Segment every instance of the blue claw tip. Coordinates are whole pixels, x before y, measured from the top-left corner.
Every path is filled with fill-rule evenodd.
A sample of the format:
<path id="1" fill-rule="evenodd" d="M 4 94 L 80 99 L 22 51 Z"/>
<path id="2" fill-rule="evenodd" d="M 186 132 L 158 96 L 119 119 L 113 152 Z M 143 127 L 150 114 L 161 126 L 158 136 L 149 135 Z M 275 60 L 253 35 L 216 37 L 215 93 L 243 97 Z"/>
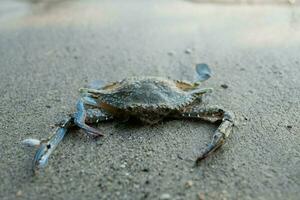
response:
<path id="1" fill-rule="evenodd" d="M 48 149 L 46 144 L 41 144 L 39 148 L 36 152 L 33 160 L 33 170 L 35 171 L 37 169 L 44 167 L 47 163 L 48 157 L 45 156 L 46 152 L 47 154 Z"/>

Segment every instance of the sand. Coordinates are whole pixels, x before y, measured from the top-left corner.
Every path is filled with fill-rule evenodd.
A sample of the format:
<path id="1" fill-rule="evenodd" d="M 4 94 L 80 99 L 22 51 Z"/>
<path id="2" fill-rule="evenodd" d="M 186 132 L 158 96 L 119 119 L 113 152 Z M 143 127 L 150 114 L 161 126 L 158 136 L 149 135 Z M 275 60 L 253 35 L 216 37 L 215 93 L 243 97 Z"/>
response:
<path id="1" fill-rule="evenodd" d="M 269 5 L 250 6 L 242 4 L 236 5 L 197 4 L 186 1 L 131 1 L 109 1 L 45 1 L 41 4 L 34 1 L 2 1 L 0 11 L 0 98 L 0 199 L 110 199 L 300 199 L 300 128 L 299 124 L 300 108 L 300 7 L 284 5 Z M 179 120 L 164 122 L 152 127 L 111 123 L 100 124 L 95 126 L 102 129 L 106 136 L 97 140 L 89 138 L 81 131 L 71 131 L 53 154 L 46 169 L 37 176 L 32 176 L 31 167 L 34 149 L 23 148 L 20 142 L 27 138 L 47 138 L 53 131 L 53 125 L 66 115 L 74 111 L 79 88 L 93 80 L 114 81 L 130 76 L 152 75 L 193 81 L 195 77 L 194 64 L 204 62 L 211 66 L 214 76 L 203 85 L 216 90 L 205 98 L 205 103 L 220 105 L 236 113 L 238 122 L 226 144 L 216 153 L 201 163 L 199 167 L 194 167 L 194 160 L 209 142 L 216 125 L 193 121 Z"/>

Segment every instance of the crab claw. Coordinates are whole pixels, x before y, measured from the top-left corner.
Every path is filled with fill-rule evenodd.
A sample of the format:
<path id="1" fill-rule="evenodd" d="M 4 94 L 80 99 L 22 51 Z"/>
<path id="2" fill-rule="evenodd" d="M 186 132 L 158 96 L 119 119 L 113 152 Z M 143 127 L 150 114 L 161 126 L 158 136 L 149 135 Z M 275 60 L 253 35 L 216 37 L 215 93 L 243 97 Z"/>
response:
<path id="1" fill-rule="evenodd" d="M 94 128 L 89 126 L 85 123 L 86 115 L 86 110 L 84 106 L 84 104 L 82 100 L 78 100 L 76 107 L 77 108 L 77 112 L 75 114 L 74 119 L 74 123 L 79 127 L 84 130 L 89 134 L 96 137 L 101 136 L 103 136 L 103 134 L 98 130 Z"/>
<path id="2" fill-rule="evenodd" d="M 201 161 L 207 157 L 216 150 L 220 147 L 225 143 L 225 136 L 224 134 L 220 132 L 216 132 L 213 137 L 211 142 L 208 146 L 204 152 L 201 156 L 197 158 L 196 162 L 197 164 Z"/>
<path id="3" fill-rule="evenodd" d="M 38 169 L 45 167 L 47 163 L 49 155 L 47 157 L 46 155 L 48 150 L 47 145 L 48 144 L 43 143 L 43 145 L 42 143 L 36 152 L 34 156 L 33 162 L 32 164 L 32 168 L 35 173 Z"/>
<path id="4" fill-rule="evenodd" d="M 38 149 L 35 154 L 34 157 L 33 161 L 32 166 L 33 171 L 36 172 L 40 169 L 45 167 L 47 164 L 49 157 L 51 154 L 62 140 L 64 137 L 68 129 L 66 128 L 68 127 L 61 127 L 63 128 L 59 128 L 53 136 L 49 139 L 41 142 Z"/>

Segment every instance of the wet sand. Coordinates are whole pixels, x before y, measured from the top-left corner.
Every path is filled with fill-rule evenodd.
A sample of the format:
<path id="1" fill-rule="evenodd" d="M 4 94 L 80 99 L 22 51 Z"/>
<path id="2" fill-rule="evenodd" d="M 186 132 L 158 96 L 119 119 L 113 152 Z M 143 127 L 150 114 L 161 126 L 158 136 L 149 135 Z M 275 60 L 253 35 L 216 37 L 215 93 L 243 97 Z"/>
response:
<path id="1" fill-rule="evenodd" d="M 0 111 L 0 199 L 105 199 L 285 199 L 298 199 L 300 194 L 300 128 L 299 124 L 300 108 L 300 7 L 294 6 L 262 5 L 258 6 L 197 4 L 186 1 L 129 1 L 125 2 L 111 1 L 53 1 L 49 3 L 34 3 L 37 1 L 2 1 L 0 11 L 0 92 L 1 96 Z M 107 135 L 99 140 L 90 139 L 81 131 L 71 131 L 53 154 L 45 171 L 38 176 L 32 177 L 31 163 L 35 150 L 22 147 L 20 143 L 25 138 L 47 138 L 53 131 L 53 125 L 65 115 L 74 111 L 79 88 L 88 82 L 98 79 L 109 81 L 131 76 L 149 75 L 191 80 L 195 79 L 194 64 L 202 62 L 208 63 L 213 71 L 213 77 L 203 85 L 216 90 L 205 98 L 205 103 L 221 105 L 235 112 L 239 119 L 233 133 L 223 148 L 203 162 L 199 167 L 194 167 L 194 160 L 210 141 L 215 125 L 193 121 L 168 121 L 152 127 L 111 123 L 97 124 Z"/>

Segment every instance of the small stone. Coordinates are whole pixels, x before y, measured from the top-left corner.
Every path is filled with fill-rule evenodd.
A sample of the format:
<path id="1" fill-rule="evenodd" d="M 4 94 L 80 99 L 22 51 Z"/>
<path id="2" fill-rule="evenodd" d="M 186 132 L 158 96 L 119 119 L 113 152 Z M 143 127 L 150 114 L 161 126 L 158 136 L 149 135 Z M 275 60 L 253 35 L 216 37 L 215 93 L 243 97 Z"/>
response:
<path id="1" fill-rule="evenodd" d="M 22 191 L 20 189 L 18 192 L 17 190 L 16 196 L 18 197 L 22 196 Z"/>
<path id="2" fill-rule="evenodd" d="M 149 172 L 149 169 L 147 168 L 142 169 L 143 172 Z"/>
<path id="3" fill-rule="evenodd" d="M 186 188 L 191 188 L 193 185 L 193 181 L 190 180 L 186 182 L 185 185 Z"/>
<path id="4" fill-rule="evenodd" d="M 187 54 L 191 54 L 192 52 L 192 50 L 190 49 L 186 49 L 185 52 Z"/>
<path id="5" fill-rule="evenodd" d="M 201 193 L 198 193 L 198 199 L 201 200 L 205 200 L 205 194 L 203 192 L 199 192 Z"/>
<path id="6" fill-rule="evenodd" d="M 125 164 L 121 164 L 120 166 L 121 168 L 125 168 L 127 166 Z"/>
<path id="7" fill-rule="evenodd" d="M 292 126 L 290 125 L 285 126 L 289 129 L 292 129 Z"/>
<path id="8" fill-rule="evenodd" d="M 152 154 L 152 152 L 151 151 L 147 151 L 146 154 L 149 158 Z"/>
<path id="9" fill-rule="evenodd" d="M 160 196 L 160 200 L 167 200 L 171 199 L 171 195 L 167 193 L 165 193 Z"/>
<path id="10" fill-rule="evenodd" d="M 227 89 L 228 87 L 228 85 L 226 84 L 221 84 L 221 86 L 223 89 Z"/>
<path id="11" fill-rule="evenodd" d="M 171 51 L 167 53 L 169 54 L 167 55 L 171 56 L 175 55 L 175 52 L 173 51 Z"/>
<path id="12" fill-rule="evenodd" d="M 51 106 L 50 105 L 46 105 L 46 108 L 51 108 Z"/>
<path id="13" fill-rule="evenodd" d="M 183 160 L 183 157 L 179 154 L 177 154 L 177 158 L 181 160 Z"/>

